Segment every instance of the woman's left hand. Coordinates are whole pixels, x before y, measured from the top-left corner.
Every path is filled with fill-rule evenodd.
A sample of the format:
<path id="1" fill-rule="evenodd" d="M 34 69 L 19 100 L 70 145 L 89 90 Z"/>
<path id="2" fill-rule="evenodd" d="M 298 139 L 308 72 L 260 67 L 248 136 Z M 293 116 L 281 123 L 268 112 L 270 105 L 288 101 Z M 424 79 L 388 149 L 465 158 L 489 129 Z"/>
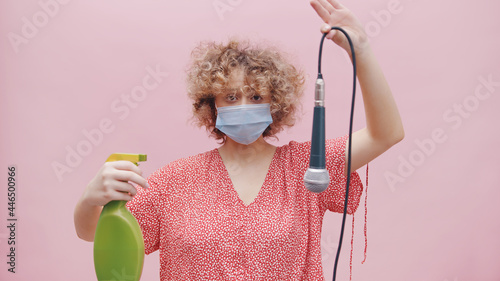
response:
<path id="1" fill-rule="evenodd" d="M 339 31 L 335 30 L 331 30 L 332 25 L 343 28 L 349 35 L 355 48 L 356 56 L 360 55 L 369 47 L 368 38 L 363 27 L 353 13 L 336 0 L 311 0 L 310 3 L 317 13 L 325 23 L 321 28 L 321 32 L 325 33 L 329 32 L 326 38 L 331 40 L 341 47 L 346 50 L 352 58 L 349 44 L 347 38 Z"/>

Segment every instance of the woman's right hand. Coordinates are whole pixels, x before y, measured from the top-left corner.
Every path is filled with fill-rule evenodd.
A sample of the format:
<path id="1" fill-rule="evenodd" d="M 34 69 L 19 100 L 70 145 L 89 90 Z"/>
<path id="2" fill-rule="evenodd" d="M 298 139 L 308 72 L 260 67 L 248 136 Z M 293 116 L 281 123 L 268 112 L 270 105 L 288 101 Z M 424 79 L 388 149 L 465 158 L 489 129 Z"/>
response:
<path id="1" fill-rule="evenodd" d="M 148 188 L 149 186 L 146 180 L 142 175 L 142 172 L 138 166 L 129 161 L 114 161 L 105 163 L 88 185 L 83 195 L 82 201 L 89 205 L 102 206 L 113 200 L 122 200 L 129 201 L 136 195 L 137 191 L 132 183 L 136 184 L 144 188 Z"/>

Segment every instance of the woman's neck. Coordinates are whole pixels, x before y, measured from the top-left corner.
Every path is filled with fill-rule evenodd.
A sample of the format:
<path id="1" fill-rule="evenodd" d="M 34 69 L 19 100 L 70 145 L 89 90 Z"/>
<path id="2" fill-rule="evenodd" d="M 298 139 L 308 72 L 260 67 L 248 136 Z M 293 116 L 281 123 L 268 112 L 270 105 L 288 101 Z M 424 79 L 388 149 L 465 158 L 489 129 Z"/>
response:
<path id="1" fill-rule="evenodd" d="M 254 142 L 248 145 L 241 144 L 236 142 L 229 138 L 227 138 L 226 142 L 218 149 L 221 156 L 223 160 L 231 162 L 235 161 L 239 163 L 246 163 L 250 164 L 253 162 L 259 162 L 263 159 L 273 155 L 276 149 L 276 147 L 266 142 L 262 136 Z"/>

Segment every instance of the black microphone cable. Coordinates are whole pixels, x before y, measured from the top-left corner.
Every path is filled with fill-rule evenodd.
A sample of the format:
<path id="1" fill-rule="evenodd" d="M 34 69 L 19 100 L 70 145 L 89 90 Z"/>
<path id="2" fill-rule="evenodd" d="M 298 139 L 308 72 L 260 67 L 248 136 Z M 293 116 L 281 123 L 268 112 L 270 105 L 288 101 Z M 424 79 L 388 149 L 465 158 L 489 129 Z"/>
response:
<path id="1" fill-rule="evenodd" d="M 335 281 L 338 261 L 340 254 L 342 244 L 345 225 L 347 211 L 348 201 L 349 188 L 351 172 L 351 152 L 353 120 L 355 102 L 356 84 L 356 62 L 354 49 L 353 44 L 351 39 L 345 30 L 339 27 L 332 27 L 331 30 L 338 30 L 344 34 L 348 40 L 352 56 L 353 72 L 353 89 L 352 96 L 350 117 L 349 126 L 348 148 L 347 159 L 347 171 L 346 192 L 345 196 L 344 209 L 339 242 L 334 265 L 333 278 L 332 280 Z M 322 53 L 323 43 L 325 38 L 328 33 L 324 33 L 321 40 L 320 44 L 318 66 L 318 79 L 322 79 L 321 68 Z"/>

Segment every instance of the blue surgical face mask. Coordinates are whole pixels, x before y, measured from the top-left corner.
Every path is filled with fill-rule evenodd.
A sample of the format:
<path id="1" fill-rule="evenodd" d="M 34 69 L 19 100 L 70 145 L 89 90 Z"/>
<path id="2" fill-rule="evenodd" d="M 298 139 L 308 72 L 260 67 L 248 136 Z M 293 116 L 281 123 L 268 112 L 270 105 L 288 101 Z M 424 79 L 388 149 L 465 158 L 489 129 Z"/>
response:
<path id="1" fill-rule="evenodd" d="M 272 117 L 270 111 L 270 103 L 265 104 L 254 104 L 220 107 L 216 109 L 218 113 L 215 127 L 221 131 L 233 140 L 239 143 L 247 145 L 255 142 L 272 122 Z"/>

